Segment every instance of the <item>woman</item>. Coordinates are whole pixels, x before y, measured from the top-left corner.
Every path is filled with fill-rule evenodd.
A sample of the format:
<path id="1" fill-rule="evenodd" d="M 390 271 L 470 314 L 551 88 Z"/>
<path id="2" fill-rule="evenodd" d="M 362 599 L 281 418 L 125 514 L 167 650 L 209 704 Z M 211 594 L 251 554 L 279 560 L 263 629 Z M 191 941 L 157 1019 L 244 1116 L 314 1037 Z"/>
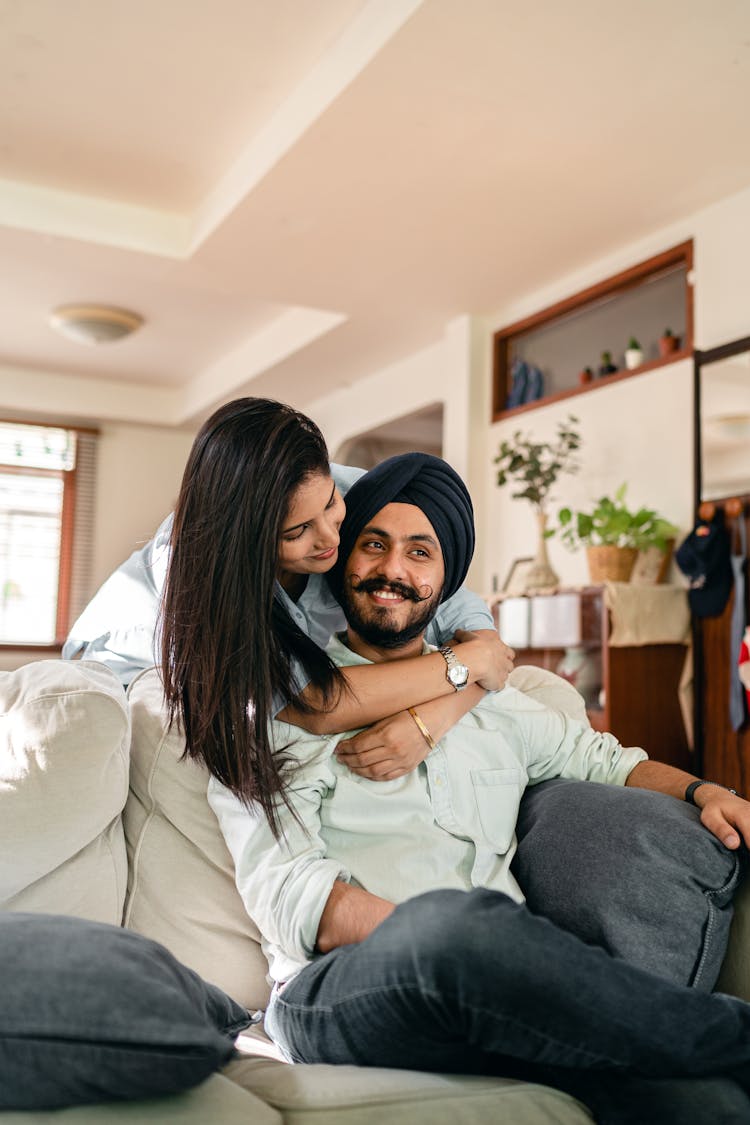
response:
<path id="1" fill-rule="evenodd" d="M 269 719 L 284 707 L 284 718 L 322 733 L 370 727 L 341 747 L 347 765 L 368 776 L 386 779 L 406 773 L 425 757 L 428 747 L 406 708 L 417 705 L 434 738 L 440 738 L 487 690 L 503 687 L 513 654 L 500 642 L 485 604 L 464 590 L 441 606 L 428 639 L 445 644 L 461 626 L 479 632 L 462 635 L 454 653 L 470 669 L 470 687 L 457 694 L 447 680 L 445 659 L 438 653 L 390 667 L 384 665 L 338 670 L 322 651 L 332 632 L 343 627 L 343 615 L 323 577 L 337 559 L 338 530 L 345 511 L 342 495 L 361 471 L 329 465 L 324 439 L 312 420 L 288 406 L 265 398 L 243 398 L 220 407 L 199 430 L 188 459 L 175 512 L 160 528 L 153 542 L 128 560 L 104 585 L 74 627 L 62 655 L 99 659 L 117 669 L 126 683 L 140 668 L 153 665 L 156 613 L 161 603 L 160 656 L 170 716 L 184 727 L 188 755 L 204 762 L 211 774 L 246 802 L 258 800 L 275 824 L 273 794 L 282 794 L 287 762 L 271 753 L 267 730 Z"/>

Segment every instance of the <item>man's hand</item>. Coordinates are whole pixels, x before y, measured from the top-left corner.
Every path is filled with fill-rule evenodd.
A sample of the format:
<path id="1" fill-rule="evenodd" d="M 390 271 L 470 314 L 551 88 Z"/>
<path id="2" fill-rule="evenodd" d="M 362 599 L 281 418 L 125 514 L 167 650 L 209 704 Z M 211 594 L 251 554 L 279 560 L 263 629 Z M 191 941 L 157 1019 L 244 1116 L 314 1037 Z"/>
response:
<path id="1" fill-rule="evenodd" d="M 695 790 L 694 799 L 701 811 L 700 818 L 704 826 L 710 831 L 729 849 L 736 850 L 742 841 L 750 848 L 750 802 L 716 785 L 703 784 Z"/>
<path id="2" fill-rule="evenodd" d="M 460 646 L 460 651 L 456 651 L 456 657 L 470 668 L 474 682 L 487 691 L 499 691 L 504 687 L 508 676 L 512 670 L 515 652 L 503 642 L 495 631 L 490 629 L 473 631 L 457 630 L 453 642 L 453 647 Z"/>
<path id="3" fill-rule="evenodd" d="M 402 777 L 416 768 L 430 752 L 430 748 L 409 713 L 404 711 L 380 721 L 351 738 L 339 742 L 335 751 L 337 759 L 355 773 L 373 780 L 384 781 Z"/>
<path id="4" fill-rule="evenodd" d="M 729 849 L 736 850 L 743 841 L 750 848 L 750 803 L 720 786 L 706 783 L 698 786 L 694 792 L 695 803 L 701 811 L 700 815 L 701 823 Z M 649 789 L 668 794 L 683 801 L 687 785 L 700 779 L 679 769 L 656 761 L 646 760 L 637 764 L 627 777 L 626 785 Z"/>

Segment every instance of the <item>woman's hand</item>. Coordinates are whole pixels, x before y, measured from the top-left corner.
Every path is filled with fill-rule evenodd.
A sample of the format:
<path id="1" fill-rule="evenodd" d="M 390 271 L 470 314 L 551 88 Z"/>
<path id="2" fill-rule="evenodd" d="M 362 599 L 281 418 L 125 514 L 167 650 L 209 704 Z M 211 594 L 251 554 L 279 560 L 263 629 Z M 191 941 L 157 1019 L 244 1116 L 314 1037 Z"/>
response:
<path id="1" fill-rule="evenodd" d="M 410 714 L 405 710 L 378 722 L 351 738 L 339 742 L 335 751 L 337 759 L 355 773 L 372 780 L 385 781 L 401 777 L 414 770 L 430 752 L 430 748 Z"/>
<path id="2" fill-rule="evenodd" d="M 474 682 L 487 691 L 499 691 L 504 687 L 508 676 L 512 670 L 515 652 L 503 642 L 494 630 L 469 631 L 457 630 L 454 639 L 454 646 L 460 646 L 461 651 L 456 651 L 457 658 L 469 667 Z"/>

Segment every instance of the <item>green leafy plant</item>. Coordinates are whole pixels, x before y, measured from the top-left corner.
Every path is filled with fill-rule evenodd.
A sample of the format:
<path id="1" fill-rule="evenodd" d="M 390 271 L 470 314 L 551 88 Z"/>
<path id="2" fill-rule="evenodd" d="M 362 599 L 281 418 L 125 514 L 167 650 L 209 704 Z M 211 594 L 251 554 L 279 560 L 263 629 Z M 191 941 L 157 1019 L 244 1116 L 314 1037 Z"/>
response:
<path id="1" fill-rule="evenodd" d="M 578 419 L 571 414 L 566 421 L 558 423 L 556 440 L 549 442 L 537 442 L 519 430 L 514 433 L 511 440 L 502 440 L 494 463 L 498 465 L 497 484 L 503 486 L 511 482 L 518 488 L 511 496 L 528 500 L 541 512 L 545 512 L 549 493 L 561 473 L 574 473 L 579 468 L 574 456 L 580 447 L 581 439 L 577 429 Z"/>
<path id="2" fill-rule="evenodd" d="M 641 350 L 640 345 L 638 341 L 635 337 L 630 337 L 628 344 L 628 349 Z"/>
<path id="3" fill-rule="evenodd" d="M 632 512 L 625 504 L 626 484 L 622 484 L 613 497 L 601 497 L 589 512 L 575 512 L 566 506 L 558 512 L 559 527 L 552 531 L 558 531 L 563 542 L 569 549 L 574 550 L 583 547 L 608 545 L 641 549 L 653 546 L 665 551 L 668 541 L 677 535 L 677 527 L 662 517 L 653 509 L 642 507 Z"/>

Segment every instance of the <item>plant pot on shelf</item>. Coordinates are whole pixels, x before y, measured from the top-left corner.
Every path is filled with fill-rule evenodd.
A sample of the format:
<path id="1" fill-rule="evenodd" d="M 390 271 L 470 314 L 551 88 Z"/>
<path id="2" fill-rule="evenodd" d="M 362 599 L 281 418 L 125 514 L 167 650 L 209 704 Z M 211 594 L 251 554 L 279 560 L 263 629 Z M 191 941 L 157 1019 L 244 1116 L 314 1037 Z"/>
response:
<path id="1" fill-rule="evenodd" d="M 631 584 L 644 585 L 656 585 L 665 582 L 672 558 L 675 544 L 675 539 L 669 539 L 664 549 L 657 546 L 640 549 L 630 579 Z"/>
<path id="2" fill-rule="evenodd" d="M 635 338 L 632 337 L 625 352 L 625 365 L 628 370 L 633 370 L 639 367 L 644 361 L 644 354 L 638 342 Z"/>
<path id="3" fill-rule="evenodd" d="M 667 329 L 663 335 L 659 338 L 659 353 L 661 357 L 665 357 L 677 351 L 680 345 L 680 337 L 673 335 L 670 329 Z"/>
<path id="4" fill-rule="evenodd" d="M 591 582 L 595 585 L 607 581 L 629 582 L 634 567 L 638 553 L 636 548 L 603 545 L 586 547 L 587 558 Z"/>

